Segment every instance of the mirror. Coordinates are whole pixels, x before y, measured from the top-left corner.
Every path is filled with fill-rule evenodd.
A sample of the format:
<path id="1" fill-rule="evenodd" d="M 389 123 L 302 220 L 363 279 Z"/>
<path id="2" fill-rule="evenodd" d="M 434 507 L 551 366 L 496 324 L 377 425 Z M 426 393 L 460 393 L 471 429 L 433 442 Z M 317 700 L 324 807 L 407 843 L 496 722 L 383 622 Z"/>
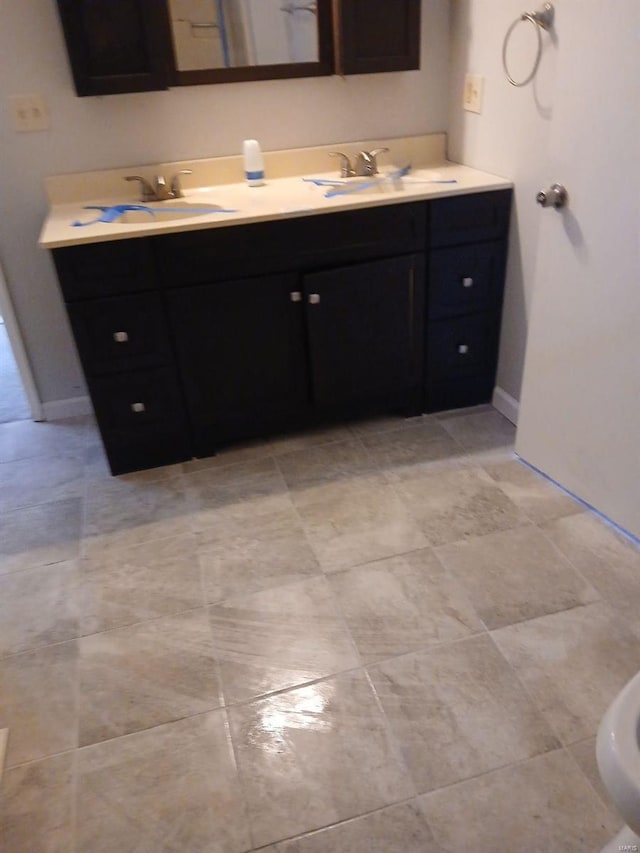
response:
<path id="1" fill-rule="evenodd" d="M 168 0 L 167 5 L 174 55 L 175 83 L 187 84 L 330 74 L 332 69 L 331 18 L 330 0 Z"/>

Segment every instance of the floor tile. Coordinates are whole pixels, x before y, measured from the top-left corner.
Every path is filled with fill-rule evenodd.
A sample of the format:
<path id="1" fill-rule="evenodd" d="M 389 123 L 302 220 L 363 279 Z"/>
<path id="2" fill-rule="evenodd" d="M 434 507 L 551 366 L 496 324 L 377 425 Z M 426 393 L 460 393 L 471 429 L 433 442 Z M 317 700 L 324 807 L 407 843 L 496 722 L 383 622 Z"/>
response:
<path id="1" fill-rule="evenodd" d="M 229 466 L 267 458 L 272 455 L 267 438 L 257 438 L 257 439 L 241 442 L 236 442 L 226 447 L 222 447 L 212 456 L 197 458 L 182 463 L 182 471 L 189 474 L 214 469 L 218 469 Z"/>
<path id="2" fill-rule="evenodd" d="M 244 596 L 234 598 L 210 608 L 214 647 L 222 676 L 226 704 L 236 702 L 290 687 L 356 667 L 360 664 L 354 647 L 324 576 Z"/>
<path id="3" fill-rule="evenodd" d="M 437 549 L 437 555 L 452 572 L 467 591 L 478 613 L 488 628 L 492 629 L 599 600 L 597 592 L 579 576 L 568 562 L 536 527 L 525 526 L 443 546 Z"/>
<path id="4" fill-rule="evenodd" d="M 488 474 L 480 468 L 454 470 L 421 476 L 398 483 L 394 487 L 432 545 L 441 545 L 471 536 L 477 536 L 522 525 L 526 520 L 515 505 L 498 487 Z"/>
<path id="5" fill-rule="evenodd" d="M 187 851 L 214 853 L 240 853 L 250 848 L 246 811 L 241 793 L 224 711 L 216 711 L 82 749 L 78 753 L 78 853 L 112 853 L 116 851 L 138 851 L 142 853 L 183 853 Z"/>
<path id="6" fill-rule="evenodd" d="M 77 638 L 79 629 L 78 561 L 70 561 L 47 566 L 24 570 L 0 576 L 0 658 L 38 647 Z"/>
<path id="7" fill-rule="evenodd" d="M 57 454 L 84 449 L 91 435 L 95 433 L 95 426 L 91 417 L 78 417 L 49 422 L 18 421 L 0 424 L 0 462 L 8 462 L 37 456 L 54 458 Z"/>
<path id="8" fill-rule="evenodd" d="M 78 556 L 82 513 L 82 504 L 80 499 L 74 498 L 4 512 L 0 516 L 0 574 L 37 566 L 72 560 Z"/>
<path id="9" fill-rule="evenodd" d="M 309 429 L 298 432 L 292 432 L 274 436 L 268 440 L 268 446 L 272 455 L 277 456 L 298 450 L 306 450 L 310 448 L 350 439 L 354 436 L 348 426 L 342 425 L 333 425 L 329 426 Z"/>
<path id="10" fill-rule="evenodd" d="M 476 853 L 495 853 L 499 851 L 522 851 L 526 853 L 572 853 L 580 851 L 599 851 L 616 833 L 615 821 L 565 751 L 556 751 L 513 766 L 507 767 L 423 797 L 421 803 L 435 837 L 445 850 L 472 850 Z"/>
<path id="11" fill-rule="evenodd" d="M 640 659 L 640 642 L 625 624 L 603 603 L 596 603 L 503 628 L 494 632 L 492 636 L 547 719 L 566 744 L 593 736 L 607 707 L 627 681 L 637 672 Z"/>
<path id="12" fill-rule="evenodd" d="M 487 411 L 473 412 L 466 415 L 462 414 L 452 417 L 441 417 L 440 422 L 446 431 L 468 451 L 495 449 L 499 447 L 512 446 L 515 439 L 515 426 L 493 408 Z"/>
<path id="13" fill-rule="evenodd" d="M 4 777 L 0 799 L 0 849 L 9 853 L 67 853 L 74 849 L 73 807 L 73 753 L 67 753 L 9 769 Z"/>
<path id="14" fill-rule="evenodd" d="M 568 750 L 594 789 L 601 799 L 614 815 L 618 814 L 612 802 L 606 788 L 601 779 L 597 764 L 596 755 L 596 738 L 594 737 L 569 745 Z M 620 817 L 620 829 L 624 823 Z"/>
<path id="15" fill-rule="evenodd" d="M 401 429 L 367 434 L 361 437 L 362 442 L 387 478 L 392 481 L 413 478 L 421 474 L 461 466 L 465 461 L 465 452 L 459 444 L 450 437 L 437 420 L 433 419 Z"/>
<path id="16" fill-rule="evenodd" d="M 409 512 L 403 505 L 395 491 L 380 475 L 368 475 L 349 480 L 337 481 L 298 490 L 293 493 L 293 499 L 310 543 L 323 569 L 331 571 L 421 548 L 429 544 Z"/>
<path id="17" fill-rule="evenodd" d="M 81 582 L 81 626 L 83 634 L 91 634 L 202 606 L 203 597 L 195 533 L 179 537 L 156 540 L 129 547 L 108 549 L 104 553 L 94 549 L 93 556 L 82 561 Z"/>
<path id="18" fill-rule="evenodd" d="M 101 481 L 88 481 L 83 546 L 85 555 L 90 556 L 97 552 L 102 553 L 105 549 L 123 547 L 162 538 L 181 535 L 191 531 L 182 477 L 178 475 L 161 481 L 127 480 L 120 478 Z"/>
<path id="19" fill-rule="evenodd" d="M 389 807 L 294 840 L 279 843 L 276 847 L 277 853 L 368 853 L 440 853 L 441 848 L 437 846 L 420 809 L 413 801 Z"/>
<path id="20" fill-rule="evenodd" d="M 7 767 L 59 753 L 77 746 L 77 647 L 74 641 L 23 653 L 0 661 L 0 727 L 9 727 L 9 740 L 6 761 Z"/>
<path id="21" fill-rule="evenodd" d="M 330 575 L 329 580 L 362 659 L 365 664 L 413 651 L 428 646 L 458 639 L 483 630 L 483 626 L 461 586 L 443 568 L 430 549 L 423 549 Z"/>
<path id="22" fill-rule="evenodd" d="M 86 745 L 217 708 L 222 704 L 218 673 L 213 654 L 210 628 L 206 611 L 200 609 L 86 637 L 80 640 L 80 745 Z"/>
<path id="23" fill-rule="evenodd" d="M 640 548 L 592 513 L 586 512 L 544 525 L 542 529 L 545 533 L 578 570 L 609 603 L 632 623 L 636 629 L 640 629 Z"/>
<path id="24" fill-rule="evenodd" d="M 485 464 L 485 469 L 507 495 L 525 514 L 533 523 L 539 523 L 585 511 L 583 506 L 576 500 L 520 460 Z"/>
<path id="25" fill-rule="evenodd" d="M 83 454 L 79 451 L 75 453 L 63 453 L 52 456 L 33 457 L 0 464 L 0 512 L 27 506 L 65 499 L 82 497 L 84 492 L 84 465 Z"/>
<path id="26" fill-rule="evenodd" d="M 488 636 L 483 635 L 375 665 L 368 670 L 419 791 L 425 792 L 552 749 L 559 745 L 557 740 Z"/>
<path id="27" fill-rule="evenodd" d="M 185 475 L 184 480 L 192 529 L 199 531 L 220 524 L 219 514 L 222 510 L 230 517 L 246 517 L 253 513 L 257 515 L 291 507 L 290 500 L 285 482 L 273 459 L 265 458 L 238 463 L 218 468 L 209 468 Z"/>
<path id="28" fill-rule="evenodd" d="M 281 454 L 277 458 L 277 463 L 290 489 L 301 489 L 311 486 L 371 473 L 376 468 L 375 463 L 365 449 L 358 438 Z"/>
<path id="29" fill-rule="evenodd" d="M 254 844 L 258 846 L 295 836 L 409 798 L 413 792 L 411 783 L 398 757 L 368 681 L 362 673 L 349 673 L 273 696 L 257 702 L 229 709 L 232 734 L 248 803 Z"/>
<path id="30" fill-rule="evenodd" d="M 413 426 L 420 423 L 424 420 L 428 420 L 435 419 L 435 416 L 425 415 L 412 416 L 407 418 L 402 415 L 384 415 L 379 417 L 367 418 L 360 420 L 354 420 L 349 422 L 349 429 L 353 436 L 361 437 L 375 433 L 396 430 Z"/>
<path id="31" fill-rule="evenodd" d="M 449 420 L 458 417 L 467 417 L 470 415 L 496 411 L 490 403 L 483 403 L 473 406 L 463 407 L 436 412 L 432 416 L 439 420 Z"/>
<path id="32" fill-rule="evenodd" d="M 220 510 L 215 524 L 200 532 L 198 552 L 203 578 L 205 597 L 208 602 L 216 602 L 234 595 L 246 594 L 304 579 L 319 574 L 320 568 L 293 505 L 269 512 L 266 508 L 264 513 L 230 513 Z"/>

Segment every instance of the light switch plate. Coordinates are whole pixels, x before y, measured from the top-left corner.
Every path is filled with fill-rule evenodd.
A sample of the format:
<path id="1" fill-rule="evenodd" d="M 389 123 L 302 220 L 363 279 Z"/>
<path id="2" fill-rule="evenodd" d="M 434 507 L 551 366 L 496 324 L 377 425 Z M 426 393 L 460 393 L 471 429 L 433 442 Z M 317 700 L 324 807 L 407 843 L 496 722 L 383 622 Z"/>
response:
<path id="1" fill-rule="evenodd" d="M 472 74 L 466 74 L 464 83 L 463 106 L 465 110 L 480 114 L 482 111 L 484 80 L 483 76 Z"/>
<path id="2" fill-rule="evenodd" d="M 28 95 L 18 95 L 10 97 L 11 110 L 13 119 L 14 129 L 18 132 L 27 132 L 48 130 L 49 126 L 49 117 L 46 103 L 42 95 L 35 94 Z"/>

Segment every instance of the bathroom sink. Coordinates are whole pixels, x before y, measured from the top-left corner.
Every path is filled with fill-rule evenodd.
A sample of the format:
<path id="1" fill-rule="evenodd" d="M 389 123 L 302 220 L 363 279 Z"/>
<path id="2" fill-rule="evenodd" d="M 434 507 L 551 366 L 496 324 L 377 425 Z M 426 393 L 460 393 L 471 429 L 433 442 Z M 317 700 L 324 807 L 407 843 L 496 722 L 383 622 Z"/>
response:
<path id="1" fill-rule="evenodd" d="M 132 210 L 126 211 L 120 215 L 117 221 L 124 224 L 142 224 L 156 222 L 170 222 L 222 211 L 223 209 L 220 205 L 204 203 L 195 203 L 180 199 L 172 199 L 165 201 L 150 202 L 146 204 L 150 212 L 143 210 Z"/>

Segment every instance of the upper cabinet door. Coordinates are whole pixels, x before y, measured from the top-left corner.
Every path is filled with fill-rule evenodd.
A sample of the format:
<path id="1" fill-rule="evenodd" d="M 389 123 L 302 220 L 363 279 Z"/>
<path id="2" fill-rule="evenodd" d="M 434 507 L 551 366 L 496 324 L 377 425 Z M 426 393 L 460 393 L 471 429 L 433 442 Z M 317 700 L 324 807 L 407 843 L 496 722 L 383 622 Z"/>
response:
<path id="1" fill-rule="evenodd" d="M 77 95 L 84 96 L 167 89 L 169 81 L 170 34 L 166 14 L 154 14 L 147 0 L 57 0 Z"/>
<path id="2" fill-rule="evenodd" d="M 341 74 L 352 74 L 411 70 L 420 68 L 420 0 L 334 0 L 336 42 L 336 73 Z"/>

